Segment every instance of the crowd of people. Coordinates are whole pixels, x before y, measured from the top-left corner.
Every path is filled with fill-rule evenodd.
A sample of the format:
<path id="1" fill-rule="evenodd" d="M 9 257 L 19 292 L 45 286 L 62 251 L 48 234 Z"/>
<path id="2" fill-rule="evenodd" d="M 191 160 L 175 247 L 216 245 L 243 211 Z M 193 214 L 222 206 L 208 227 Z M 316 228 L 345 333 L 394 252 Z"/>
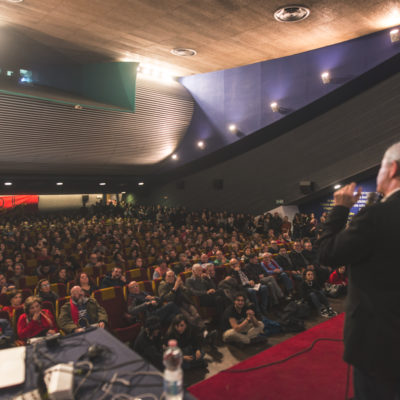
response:
<path id="1" fill-rule="evenodd" d="M 185 369 L 205 366 L 203 346 L 221 340 L 227 343 L 248 344 L 265 340 L 265 319 L 270 318 L 273 312 L 294 300 L 307 304 L 322 316 L 328 318 L 337 314 L 330 308 L 329 298 L 346 294 L 347 279 L 345 266 L 327 266 L 318 264 L 315 242 L 322 228 L 325 215 L 318 219 L 313 215 L 297 214 L 292 221 L 277 213 L 258 216 L 204 210 L 196 212 L 182 208 L 150 207 L 128 205 L 108 206 L 97 205 L 81 214 L 3 218 L 0 228 L 0 288 L 3 317 L 7 314 L 11 325 L 14 320 L 16 337 L 11 337 L 7 344 L 23 344 L 32 338 L 53 334 L 60 331 L 64 334 L 79 332 L 92 325 L 108 329 L 108 311 L 94 298 L 93 293 L 108 287 L 122 287 L 125 291 L 126 309 L 120 310 L 127 324 L 140 323 L 144 326 L 138 336 L 132 339 L 134 348 L 157 367 L 162 368 L 162 348 L 169 338 L 176 339 L 183 352 Z M 145 290 L 142 282 L 129 278 L 129 271 L 139 269 L 153 280 L 150 290 Z M 7 318 L 2 318 L 0 327 L 3 338 L 12 332 L 7 325 Z M 37 279 L 36 287 L 30 293 L 27 281 Z M 57 292 L 58 287 L 65 287 L 65 293 Z M 62 307 L 57 303 L 63 297 Z"/>

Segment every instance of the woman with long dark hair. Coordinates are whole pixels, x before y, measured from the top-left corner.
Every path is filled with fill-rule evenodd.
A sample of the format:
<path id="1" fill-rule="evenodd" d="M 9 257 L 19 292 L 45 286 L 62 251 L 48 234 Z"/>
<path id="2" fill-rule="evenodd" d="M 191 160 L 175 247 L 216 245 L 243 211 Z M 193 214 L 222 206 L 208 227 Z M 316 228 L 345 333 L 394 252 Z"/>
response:
<path id="1" fill-rule="evenodd" d="M 186 370 L 205 367 L 207 365 L 204 359 L 204 354 L 201 350 L 200 339 L 199 335 L 195 331 L 188 323 L 183 314 L 177 314 L 174 318 L 167 332 L 166 339 L 166 344 L 171 339 L 177 340 L 178 346 L 182 351 L 183 355 L 182 369 Z"/>

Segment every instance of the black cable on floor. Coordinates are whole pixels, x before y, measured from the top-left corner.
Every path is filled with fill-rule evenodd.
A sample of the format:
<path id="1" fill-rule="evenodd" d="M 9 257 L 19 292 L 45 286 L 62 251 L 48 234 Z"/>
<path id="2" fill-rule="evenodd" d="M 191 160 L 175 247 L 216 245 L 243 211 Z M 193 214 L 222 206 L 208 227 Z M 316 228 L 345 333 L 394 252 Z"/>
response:
<path id="1" fill-rule="evenodd" d="M 258 366 L 245 369 L 236 370 L 232 369 L 226 369 L 221 371 L 222 372 L 235 373 L 243 373 L 252 371 L 268 367 L 286 362 L 289 360 L 298 356 L 306 353 L 312 350 L 316 343 L 320 341 L 324 341 L 343 342 L 343 340 L 341 339 L 325 338 L 318 338 L 313 341 L 310 346 L 305 349 L 291 355 L 281 360 L 275 361 L 267 364 L 263 364 Z"/>

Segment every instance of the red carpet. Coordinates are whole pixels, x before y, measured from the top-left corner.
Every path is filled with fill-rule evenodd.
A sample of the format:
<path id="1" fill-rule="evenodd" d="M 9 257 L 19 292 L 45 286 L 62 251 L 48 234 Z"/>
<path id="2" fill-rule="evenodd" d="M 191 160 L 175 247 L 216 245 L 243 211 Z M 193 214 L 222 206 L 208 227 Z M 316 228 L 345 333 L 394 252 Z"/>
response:
<path id="1" fill-rule="evenodd" d="M 192 386 L 188 390 L 200 400 L 231 399 L 262 399 L 273 400 L 277 399 L 294 400 L 310 400 L 314 399 L 335 400 L 345 400 L 347 365 L 342 360 L 343 342 L 321 341 L 316 343 L 312 350 L 280 364 L 248 372 L 240 373 L 221 372 L 206 380 Z M 315 339 L 322 338 L 341 339 L 345 314 L 340 315 L 316 326 L 262 352 L 232 367 L 227 371 L 251 368 L 283 359 L 310 346 Z M 353 395 L 352 386 L 349 391 L 349 397 Z"/>

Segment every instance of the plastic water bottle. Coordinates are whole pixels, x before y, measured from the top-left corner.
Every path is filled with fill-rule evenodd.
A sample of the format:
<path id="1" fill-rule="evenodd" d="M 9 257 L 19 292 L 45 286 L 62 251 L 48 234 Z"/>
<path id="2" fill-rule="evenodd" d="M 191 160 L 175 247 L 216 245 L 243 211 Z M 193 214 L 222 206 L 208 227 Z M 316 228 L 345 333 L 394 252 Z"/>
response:
<path id="1" fill-rule="evenodd" d="M 167 349 L 165 350 L 163 358 L 163 362 L 165 367 L 164 374 L 164 391 L 166 400 L 183 400 L 183 374 L 181 366 L 183 357 L 181 351 L 177 345 L 177 340 L 169 340 Z"/>

